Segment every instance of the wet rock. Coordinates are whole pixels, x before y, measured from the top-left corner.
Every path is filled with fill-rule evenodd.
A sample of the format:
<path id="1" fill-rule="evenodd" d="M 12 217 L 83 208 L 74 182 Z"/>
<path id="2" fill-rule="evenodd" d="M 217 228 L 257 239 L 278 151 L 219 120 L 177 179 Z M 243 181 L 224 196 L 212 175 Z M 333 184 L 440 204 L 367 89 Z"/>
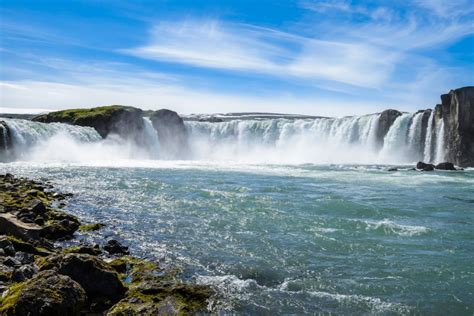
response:
<path id="1" fill-rule="evenodd" d="M 116 240 L 109 240 L 105 246 L 103 248 L 110 254 L 127 255 L 129 254 L 128 247 L 124 246 L 121 244 Z"/>
<path id="2" fill-rule="evenodd" d="M 434 165 L 432 164 L 428 164 L 420 161 L 420 162 L 417 163 L 416 168 L 416 169 L 424 171 L 433 171 L 434 169 Z"/>
<path id="3" fill-rule="evenodd" d="M 38 272 L 38 268 L 33 265 L 22 265 L 14 270 L 12 274 L 12 280 L 15 282 L 21 282 L 31 278 Z"/>
<path id="4" fill-rule="evenodd" d="M 189 151 L 188 134 L 183 120 L 176 112 L 166 109 L 162 109 L 152 113 L 150 117 L 153 126 L 157 132 L 163 149 L 163 154 L 169 158 L 184 158 L 188 155 Z"/>
<path id="5" fill-rule="evenodd" d="M 393 172 L 398 171 L 398 168 L 389 168 L 388 171 Z"/>
<path id="6" fill-rule="evenodd" d="M 3 261 L 3 265 L 11 267 L 16 267 L 21 265 L 21 262 L 16 259 L 17 258 L 11 257 L 6 257 Z"/>
<path id="7" fill-rule="evenodd" d="M 435 169 L 444 170 L 457 170 L 454 165 L 453 163 L 447 162 L 442 162 L 444 163 L 440 163 L 435 166 Z"/>
<path id="8" fill-rule="evenodd" d="M 0 240 L 0 249 L 4 250 L 3 251 L 3 254 L 7 256 L 15 256 L 15 249 L 11 241 L 6 237 L 1 237 Z"/>
<path id="9" fill-rule="evenodd" d="M 102 254 L 102 252 L 99 246 L 98 245 L 92 246 L 85 245 L 81 245 L 79 246 L 71 247 L 65 250 L 65 252 L 70 253 L 74 253 L 87 254 L 96 256 Z"/>
<path id="10" fill-rule="evenodd" d="M 0 314 L 8 316 L 10 315 L 49 316 L 78 315 L 83 309 L 86 303 L 87 297 L 85 292 L 78 283 L 74 281 L 69 277 L 64 275 L 59 275 L 56 271 L 48 270 L 39 273 L 29 280 L 21 283 L 16 284 L 10 287 L 4 296 L 0 309 Z"/>
<path id="11" fill-rule="evenodd" d="M 67 253 L 69 254 L 61 254 L 48 257 L 40 267 L 40 270 L 56 269 L 61 274 L 68 276 L 80 284 L 87 294 L 90 300 L 102 308 L 109 307 L 122 298 L 126 290 L 122 284 L 117 274 L 110 265 L 95 257 L 87 254 Z"/>
<path id="12" fill-rule="evenodd" d="M 93 224 L 81 225 L 79 228 L 79 230 L 85 232 L 92 231 L 96 231 L 106 226 L 105 224 L 99 223 L 95 223 Z"/>
<path id="13" fill-rule="evenodd" d="M 384 142 L 384 138 L 388 132 L 390 128 L 394 122 L 402 113 L 396 110 L 390 109 L 383 111 L 380 115 L 376 131 L 376 140 L 380 147 L 382 147 Z"/>
<path id="14" fill-rule="evenodd" d="M 474 87 L 470 86 L 452 90 L 447 94 L 441 96 L 442 104 L 436 107 L 436 116 L 443 119 L 444 125 L 446 153 L 445 159 L 452 162 L 457 165 L 463 167 L 474 167 Z"/>
<path id="15" fill-rule="evenodd" d="M 35 259 L 34 255 L 29 253 L 21 252 L 17 252 L 15 256 L 16 259 L 22 263 L 20 264 L 29 264 L 34 263 Z"/>

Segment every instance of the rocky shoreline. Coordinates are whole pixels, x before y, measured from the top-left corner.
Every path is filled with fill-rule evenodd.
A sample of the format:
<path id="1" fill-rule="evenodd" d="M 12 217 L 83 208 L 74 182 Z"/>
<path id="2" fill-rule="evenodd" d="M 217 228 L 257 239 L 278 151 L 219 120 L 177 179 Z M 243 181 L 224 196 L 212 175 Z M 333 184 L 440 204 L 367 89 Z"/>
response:
<path id="1" fill-rule="evenodd" d="M 61 246 L 59 241 L 73 239 L 77 233 L 86 234 L 91 231 L 100 229 L 104 224 L 82 225 L 79 219 L 61 210 L 70 194 L 58 193 L 48 182 L 25 179 L 6 174 L 0 177 L 0 315 L 181 315 L 205 312 L 208 300 L 213 293 L 210 287 L 186 283 L 179 279 L 178 270 L 161 268 L 159 263 L 130 256 L 127 248 L 114 240 L 104 241 L 103 245 L 82 244 L 70 247 Z"/>

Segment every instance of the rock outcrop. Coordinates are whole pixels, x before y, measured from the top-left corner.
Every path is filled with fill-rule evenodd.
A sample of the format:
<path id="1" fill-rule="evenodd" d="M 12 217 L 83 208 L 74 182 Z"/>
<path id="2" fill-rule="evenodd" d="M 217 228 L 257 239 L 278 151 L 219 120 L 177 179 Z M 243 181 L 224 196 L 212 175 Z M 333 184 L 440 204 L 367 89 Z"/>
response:
<path id="1" fill-rule="evenodd" d="M 436 114 L 437 118 L 442 118 L 444 122 L 444 132 L 446 151 L 446 160 L 451 161 L 458 166 L 467 167 L 474 167 L 474 87 L 465 87 L 454 90 L 452 90 L 447 94 L 441 95 L 442 104 L 436 106 Z"/>
<path id="2" fill-rule="evenodd" d="M 175 112 L 167 109 L 162 109 L 155 112 L 150 116 L 153 126 L 157 131 L 160 142 L 161 148 L 163 148 L 163 153 L 166 157 L 171 159 L 175 158 L 182 159 L 186 157 L 189 151 L 188 134 L 182 118 Z"/>
<path id="3" fill-rule="evenodd" d="M 13 146 L 13 141 L 10 129 L 5 121 L 0 121 L 0 162 L 3 161 L 7 161 L 10 157 Z"/>
<path id="4" fill-rule="evenodd" d="M 384 142 L 384 138 L 388 132 L 390 128 L 394 122 L 402 113 L 399 111 L 391 109 L 389 109 L 382 112 L 381 113 L 379 118 L 378 125 L 376 131 L 376 135 L 377 143 L 378 143 L 380 147 L 382 147 Z"/>
<path id="5" fill-rule="evenodd" d="M 93 108 L 89 109 L 76 109 L 53 112 L 33 118 L 33 121 L 48 123 L 57 122 L 75 125 L 93 127 L 104 138 L 111 134 L 117 134 L 124 138 L 134 138 L 141 134 L 144 130 L 143 115 L 143 111 L 137 108 L 126 106 L 113 105 Z"/>
<path id="6" fill-rule="evenodd" d="M 18 283 L 10 288 L 1 302 L 0 315 L 29 315 L 34 316 L 39 315 L 49 316 L 78 315 L 84 309 L 87 298 L 86 294 L 79 284 L 67 276 L 58 274 L 56 271 L 48 270 L 36 274 L 33 278 L 22 283 Z"/>

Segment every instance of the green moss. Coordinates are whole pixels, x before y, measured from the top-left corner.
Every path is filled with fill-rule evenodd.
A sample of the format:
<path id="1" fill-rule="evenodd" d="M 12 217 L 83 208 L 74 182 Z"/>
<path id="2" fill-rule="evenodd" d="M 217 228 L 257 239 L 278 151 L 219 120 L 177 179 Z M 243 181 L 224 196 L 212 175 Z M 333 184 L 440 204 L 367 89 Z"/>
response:
<path id="1" fill-rule="evenodd" d="M 13 285 L 9 287 L 8 292 L 6 296 L 0 296 L 0 313 L 1 315 L 5 315 L 14 314 L 15 312 L 15 307 L 18 300 L 26 283 L 27 282 L 22 282 Z"/>
<path id="2" fill-rule="evenodd" d="M 67 121 L 72 124 L 76 124 L 77 122 L 86 118 L 99 117 L 106 117 L 110 115 L 114 112 L 118 110 L 128 110 L 135 109 L 131 107 L 119 105 L 112 105 L 110 106 L 104 106 L 87 109 L 70 109 L 61 111 L 51 112 L 45 115 L 47 117 L 51 120 L 56 121 Z"/>
<path id="3" fill-rule="evenodd" d="M 97 223 L 93 224 L 81 225 L 79 228 L 79 230 L 85 232 L 92 231 L 96 231 L 100 229 L 106 225 L 101 223 L 100 223 Z"/>
<path id="4" fill-rule="evenodd" d="M 24 241 L 13 236 L 8 235 L 7 238 L 13 245 L 16 251 L 20 251 L 40 256 L 46 256 L 50 254 L 52 253 L 47 249 L 42 247 L 32 245 L 31 243 Z"/>

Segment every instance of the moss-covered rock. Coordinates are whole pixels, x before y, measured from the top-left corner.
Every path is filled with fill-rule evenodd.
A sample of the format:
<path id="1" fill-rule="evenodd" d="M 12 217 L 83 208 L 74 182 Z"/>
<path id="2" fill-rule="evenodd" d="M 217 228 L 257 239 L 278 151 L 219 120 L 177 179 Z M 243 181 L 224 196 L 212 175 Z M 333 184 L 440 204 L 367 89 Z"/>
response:
<path id="1" fill-rule="evenodd" d="M 207 301 L 212 294 L 211 288 L 205 286 L 186 284 L 180 281 L 177 277 L 178 270 L 169 270 L 161 269 L 157 263 L 129 256 L 125 256 L 114 260 L 110 263 L 120 274 L 124 282 L 128 289 L 126 297 L 112 307 L 109 311 L 107 315 L 187 315 L 196 313 L 205 309 Z"/>
<path id="2" fill-rule="evenodd" d="M 83 232 L 96 231 L 106 226 L 105 224 L 100 223 L 96 223 L 92 224 L 80 225 L 79 230 Z"/>
<path id="3" fill-rule="evenodd" d="M 121 282 L 117 273 L 111 266 L 104 261 L 94 256 L 88 254 L 68 253 L 62 253 L 45 258 L 44 262 L 39 263 L 40 271 L 54 269 L 59 273 L 70 277 L 81 285 L 94 305 L 98 306 L 100 310 L 110 307 L 116 302 L 123 298 L 126 289 Z"/>
<path id="4" fill-rule="evenodd" d="M 67 276 L 57 274 L 57 272 L 52 270 L 48 270 L 39 273 L 31 279 L 27 281 L 15 284 L 8 289 L 7 293 L 0 298 L 0 315 L 27 315 L 31 316 L 40 315 L 50 316 L 77 315 L 82 311 L 85 306 L 87 298 L 86 294 L 79 284 Z"/>
<path id="5" fill-rule="evenodd" d="M 45 123 L 57 122 L 75 125 L 93 127 L 103 138 L 112 133 L 118 134 L 127 138 L 139 131 L 142 131 L 144 127 L 142 110 L 132 107 L 117 105 L 112 105 L 86 109 L 72 109 L 53 112 L 33 118 L 35 119 L 32 120 Z"/>
<path id="6" fill-rule="evenodd" d="M 40 182 L 21 178 L 17 178 L 8 174 L 6 175 L 0 175 L 0 234 L 11 235 L 26 241 L 30 239 L 37 240 L 44 238 L 52 240 L 63 239 L 72 237 L 73 233 L 79 228 L 80 224 L 77 218 L 60 210 L 53 208 L 53 204 L 65 196 L 51 191 L 48 186 Z"/>

